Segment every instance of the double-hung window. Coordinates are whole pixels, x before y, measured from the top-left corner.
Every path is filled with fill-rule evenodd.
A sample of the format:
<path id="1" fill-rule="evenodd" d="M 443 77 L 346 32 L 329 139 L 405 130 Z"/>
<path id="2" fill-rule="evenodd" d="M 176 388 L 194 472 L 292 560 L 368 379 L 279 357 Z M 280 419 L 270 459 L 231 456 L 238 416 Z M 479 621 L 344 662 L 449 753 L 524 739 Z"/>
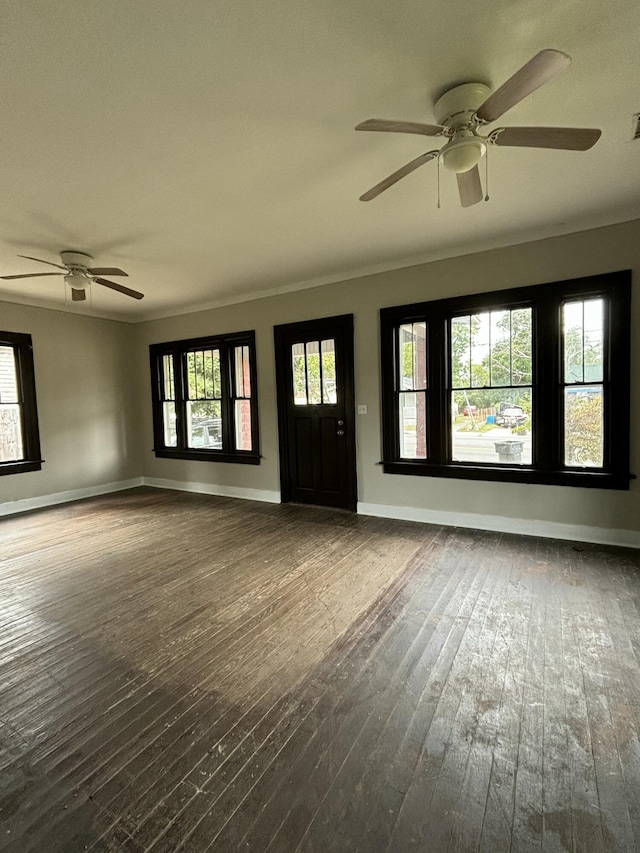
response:
<path id="1" fill-rule="evenodd" d="M 381 311 L 384 471 L 394 473 L 625 489 L 629 482 L 629 451 L 630 273 L 626 272 L 389 308 Z"/>
<path id="2" fill-rule="evenodd" d="M 0 475 L 40 470 L 41 462 L 31 335 L 0 331 Z"/>
<path id="3" fill-rule="evenodd" d="M 156 456 L 259 464 L 258 421 L 255 357 L 255 335 L 253 331 L 152 345 L 150 349 L 154 424 L 154 447 Z"/>

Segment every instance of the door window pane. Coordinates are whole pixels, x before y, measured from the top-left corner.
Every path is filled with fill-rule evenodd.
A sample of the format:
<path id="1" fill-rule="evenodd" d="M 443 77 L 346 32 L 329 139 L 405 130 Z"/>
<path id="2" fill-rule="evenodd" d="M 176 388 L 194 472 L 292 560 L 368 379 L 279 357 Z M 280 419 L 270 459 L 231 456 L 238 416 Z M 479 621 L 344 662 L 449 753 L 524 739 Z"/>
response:
<path id="1" fill-rule="evenodd" d="M 320 362 L 320 350 L 318 341 L 306 342 L 307 394 L 308 404 L 315 405 L 322 403 L 320 371 L 321 369 Z"/>
<path id="2" fill-rule="evenodd" d="M 297 343 L 292 345 L 292 363 L 293 383 L 294 405 L 307 405 L 306 359 L 304 343 Z"/>
<path id="3" fill-rule="evenodd" d="M 334 338 L 321 341 L 322 393 L 322 402 L 326 404 L 337 404 L 337 384 L 336 365 L 335 342 Z"/>

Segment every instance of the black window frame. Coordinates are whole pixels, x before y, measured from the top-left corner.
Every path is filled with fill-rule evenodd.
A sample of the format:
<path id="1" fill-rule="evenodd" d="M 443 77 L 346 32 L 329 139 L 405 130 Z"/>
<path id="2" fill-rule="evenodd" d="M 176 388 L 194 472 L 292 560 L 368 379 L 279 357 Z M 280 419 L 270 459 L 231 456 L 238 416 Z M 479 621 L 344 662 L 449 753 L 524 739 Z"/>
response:
<path id="1" fill-rule="evenodd" d="M 381 309 L 380 315 L 383 449 L 383 469 L 385 473 L 626 490 L 634 477 L 629 470 L 630 416 L 630 329 L 631 271 L 626 270 L 581 278 L 449 298 Z M 467 313 L 515 308 L 532 306 L 533 388 L 533 460 L 531 466 L 451 461 L 450 390 L 449 324 L 451 317 Z M 606 388 L 603 410 L 604 434 L 604 463 L 601 469 L 568 467 L 563 462 L 563 412 L 560 395 L 564 386 L 562 374 L 562 305 L 570 300 L 602 297 L 605 301 L 604 380 Z M 399 421 L 396 404 L 397 350 L 397 331 L 403 323 L 427 322 L 427 384 L 431 404 L 427 412 L 427 459 L 400 458 Z"/>
<path id="2" fill-rule="evenodd" d="M 154 452 L 157 457 L 233 463 L 260 464 L 260 458 L 255 331 L 240 332 L 153 344 L 149 346 L 151 375 L 154 440 Z M 186 368 L 186 358 L 189 351 L 211 349 L 220 351 L 222 430 L 222 449 L 189 448 L 186 444 L 186 406 L 188 395 Z M 235 393 L 235 385 L 233 355 L 234 347 L 248 346 L 251 394 L 251 450 L 239 450 L 234 448 L 235 426 L 235 399 L 245 399 Z M 170 355 L 173 359 L 175 391 L 177 447 L 167 446 L 164 442 L 163 403 L 163 358 Z"/>
<path id="3" fill-rule="evenodd" d="M 0 476 L 41 470 L 42 464 L 38 421 L 32 336 L 27 333 L 0 331 L 0 346 L 8 346 L 13 348 L 15 354 L 16 374 L 19 403 L 21 407 L 21 421 L 23 448 L 23 459 L 15 461 L 11 460 L 0 462 Z"/>

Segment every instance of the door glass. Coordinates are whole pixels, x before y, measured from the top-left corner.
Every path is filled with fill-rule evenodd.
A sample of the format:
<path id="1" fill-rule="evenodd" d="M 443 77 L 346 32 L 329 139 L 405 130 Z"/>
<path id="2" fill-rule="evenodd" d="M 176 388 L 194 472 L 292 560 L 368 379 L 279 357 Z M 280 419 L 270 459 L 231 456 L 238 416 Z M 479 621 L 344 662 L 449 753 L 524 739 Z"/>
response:
<path id="1" fill-rule="evenodd" d="M 306 343 L 307 373 L 307 391 L 308 403 L 314 405 L 321 403 L 321 378 L 320 373 L 321 369 L 320 362 L 320 350 L 318 341 L 311 341 Z"/>
<path id="2" fill-rule="evenodd" d="M 335 339 L 325 339 L 293 344 L 291 350 L 294 405 L 335 405 L 337 401 L 337 381 Z"/>
<path id="3" fill-rule="evenodd" d="M 336 370 L 335 343 L 334 338 L 321 341 L 321 348 L 322 358 L 321 362 L 322 372 L 322 402 L 326 404 L 336 404 L 337 400 Z"/>

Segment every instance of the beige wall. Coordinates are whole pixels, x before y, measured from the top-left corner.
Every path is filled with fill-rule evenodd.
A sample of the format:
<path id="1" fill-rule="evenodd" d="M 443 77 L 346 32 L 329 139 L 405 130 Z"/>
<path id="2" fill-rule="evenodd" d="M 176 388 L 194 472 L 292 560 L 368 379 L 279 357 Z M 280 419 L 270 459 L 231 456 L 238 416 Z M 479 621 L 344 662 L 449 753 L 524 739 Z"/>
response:
<path id="1" fill-rule="evenodd" d="M 637 282 L 640 271 L 640 221 L 584 233 L 456 258 L 206 311 L 132 325 L 0 302 L 0 328 L 33 335 L 41 441 L 45 463 L 41 472 L 0 477 L 0 504 L 70 491 L 96 488 L 142 476 L 185 484 L 201 484 L 214 490 L 256 490 L 266 498 L 278 497 L 279 483 L 273 325 L 342 313 L 355 314 L 356 403 L 368 406 L 368 414 L 357 418 L 358 499 L 364 510 L 456 521 L 473 525 L 473 517 L 499 517 L 498 528 L 533 532 L 521 520 L 532 519 L 542 527 L 556 524 L 634 531 L 640 546 L 640 488 L 635 480 L 629 492 L 478 482 L 382 474 L 381 454 L 378 309 L 385 306 L 588 275 L 629 268 L 634 271 L 632 314 L 631 471 L 640 472 L 640 301 Z M 259 466 L 156 459 L 153 453 L 148 347 L 150 343 L 247 329 L 256 330 L 262 461 Z"/>
<path id="2" fill-rule="evenodd" d="M 141 403 L 140 420 L 144 436 L 143 468 L 145 476 L 177 481 L 273 491 L 279 489 L 276 401 L 274 378 L 273 325 L 341 313 L 355 314 L 356 403 L 368 405 L 368 414 L 357 418 L 358 470 L 358 498 L 365 505 L 412 508 L 437 513 L 474 513 L 487 516 L 640 531 L 640 490 L 634 481 L 629 492 L 625 492 L 530 485 L 505 484 L 383 474 L 379 463 L 381 456 L 378 311 L 382 307 L 429 299 L 564 279 L 630 268 L 634 271 L 632 334 L 632 421 L 631 470 L 640 473 L 640 373 L 639 364 L 640 302 L 637 283 L 640 272 L 640 222 L 636 222 L 417 266 L 292 293 L 147 323 L 139 325 L 137 361 Z M 262 463 L 259 467 L 156 459 L 151 451 L 152 437 L 148 358 L 149 343 L 255 328 L 257 341 Z"/>
<path id="3" fill-rule="evenodd" d="M 0 330 L 32 334 L 33 341 L 38 411 L 42 454 L 45 461 L 41 471 L 0 477 L 0 504 L 62 493 L 67 491 L 94 488 L 140 476 L 141 472 L 134 380 L 131 367 L 134 326 L 46 309 L 0 302 Z"/>

